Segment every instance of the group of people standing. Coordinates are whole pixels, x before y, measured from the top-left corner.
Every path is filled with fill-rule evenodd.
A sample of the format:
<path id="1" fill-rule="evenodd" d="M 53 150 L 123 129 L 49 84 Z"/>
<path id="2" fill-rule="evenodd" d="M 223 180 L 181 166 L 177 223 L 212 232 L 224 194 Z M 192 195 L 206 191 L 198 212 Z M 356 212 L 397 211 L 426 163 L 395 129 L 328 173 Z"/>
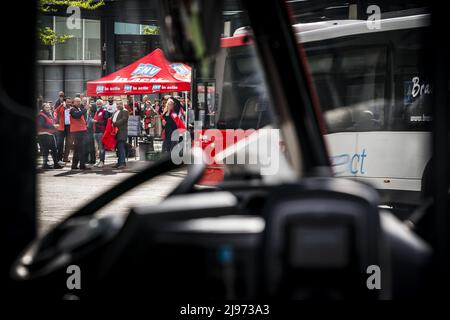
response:
<path id="1" fill-rule="evenodd" d="M 71 162 L 71 169 L 90 170 L 89 163 L 101 169 L 105 164 L 106 150 L 117 150 L 117 162 L 112 168 L 122 169 L 126 167 L 126 161 L 129 115 L 134 115 L 142 117 L 145 134 L 149 135 L 152 127 L 152 136 L 163 139 L 163 152 L 170 152 L 179 141 L 172 141 L 172 133 L 177 129 L 186 130 L 184 121 L 190 102 L 182 98 L 165 95 L 161 101 L 156 100 L 152 103 L 148 96 L 144 96 L 141 103 L 132 101 L 129 96 L 125 106 L 121 99 L 116 100 L 109 96 L 106 102 L 99 98 L 90 98 L 78 93 L 75 98 L 67 97 L 61 90 L 55 103 L 42 103 L 42 107 L 38 115 L 38 141 L 43 159 L 42 169 L 59 169 Z M 69 158 L 70 150 L 73 150 L 72 163 Z M 53 166 L 49 166 L 49 154 L 53 161 Z M 99 159 L 96 163 L 97 153 Z"/>
<path id="2" fill-rule="evenodd" d="M 54 105 L 50 103 L 44 103 L 38 115 L 38 141 L 43 159 L 42 169 L 58 169 L 71 162 L 71 169 L 89 170 L 91 168 L 86 164 L 92 164 L 96 167 L 103 167 L 105 162 L 105 149 L 102 139 L 108 125 L 114 129 L 114 137 L 118 152 L 118 162 L 112 167 L 120 169 L 126 167 L 126 156 L 125 145 L 128 135 L 128 120 L 129 112 L 125 110 L 122 100 L 115 101 L 111 96 L 105 104 L 100 98 L 91 104 L 88 97 L 79 94 L 74 98 L 65 96 L 64 92 L 60 92 L 57 101 Z M 48 164 L 48 158 L 51 153 L 53 161 L 53 167 Z M 72 149 L 73 151 L 72 161 L 68 158 Z M 98 149 L 99 161 L 96 163 L 96 155 Z"/>

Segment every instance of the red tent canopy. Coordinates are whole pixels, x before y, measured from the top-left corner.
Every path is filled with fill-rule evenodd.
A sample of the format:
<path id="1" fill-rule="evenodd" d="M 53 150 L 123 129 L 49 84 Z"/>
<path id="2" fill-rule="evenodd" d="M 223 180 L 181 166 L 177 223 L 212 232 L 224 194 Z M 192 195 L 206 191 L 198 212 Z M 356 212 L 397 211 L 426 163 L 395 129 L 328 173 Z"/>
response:
<path id="1" fill-rule="evenodd" d="M 156 49 L 151 53 L 131 64 L 117 71 L 99 79 L 87 82 L 87 96 L 127 95 L 153 93 L 188 91 L 190 90 L 191 68 L 183 63 L 171 63 L 167 61 L 161 49 Z"/>

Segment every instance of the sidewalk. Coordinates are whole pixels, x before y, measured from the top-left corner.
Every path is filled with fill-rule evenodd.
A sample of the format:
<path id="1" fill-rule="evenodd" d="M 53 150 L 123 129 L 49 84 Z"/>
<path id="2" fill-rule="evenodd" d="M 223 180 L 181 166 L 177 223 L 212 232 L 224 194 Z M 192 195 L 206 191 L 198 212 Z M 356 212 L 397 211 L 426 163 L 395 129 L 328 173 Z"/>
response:
<path id="1" fill-rule="evenodd" d="M 125 172 L 136 173 L 140 171 L 151 163 L 151 161 L 139 161 L 139 156 L 137 153 L 136 157 L 130 158 L 127 159 L 126 168 L 118 170 L 112 168 L 117 162 L 117 157 L 115 152 L 111 151 L 112 152 L 106 152 L 105 165 L 101 168 L 94 167 L 93 165 L 89 164 L 88 165 L 92 170 L 71 170 L 72 162 L 66 163 L 63 169 L 54 169 L 42 170 L 42 158 L 43 157 L 39 156 L 36 162 L 37 166 L 37 172 L 42 173 L 48 171 L 71 171 L 74 173 L 85 173 L 93 172 L 97 173 L 104 172 Z M 49 165 L 53 165 L 53 161 L 51 160 L 51 156 L 49 156 Z M 72 161 L 73 152 L 72 152 L 68 158 Z M 97 160 L 98 163 L 98 157 Z"/>
<path id="2" fill-rule="evenodd" d="M 133 175 L 143 166 L 150 165 L 150 161 L 129 160 L 127 169 L 121 170 L 110 169 L 116 161 L 113 153 L 107 156 L 107 166 L 101 169 L 97 168 L 85 171 L 78 170 L 70 171 L 70 163 L 65 168 L 58 170 L 41 170 L 37 177 L 37 213 L 39 221 L 39 230 L 41 234 L 90 201 L 110 188 Z M 180 169 L 165 173 L 145 182 L 114 199 L 107 205 L 99 210 L 96 214 L 100 215 L 109 214 L 126 214 L 133 207 L 156 205 L 166 197 L 185 177 L 187 173 L 185 169 Z"/>
<path id="3" fill-rule="evenodd" d="M 79 170 L 71 170 L 71 162 L 65 164 L 64 168 L 60 169 L 50 169 L 46 170 L 42 169 L 42 162 L 43 164 L 42 156 L 38 155 L 36 161 L 37 169 L 37 173 L 42 173 L 48 171 L 56 171 L 60 170 L 69 171 L 73 171 L 74 174 L 78 172 L 86 173 L 93 172 L 99 173 L 104 172 L 125 172 L 136 173 L 140 171 L 151 163 L 151 161 L 140 161 L 139 151 L 139 147 L 136 147 L 136 157 L 129 158 L 127 159 L 126 168 L 118 170 L 112 168 L 117 162 L 117 156 L 115 151 L 107 151 L 106 154 L 104 166 L 101 168 L 94 167 L 91 163 L 87 165 L 92 169 L 87 171 Z M 157 153 L 162 151 L 162 140 L 156 139 L 154 142 L 154 149 Z M 49 160 L 48 164 L 52 166 L 53 162 L 49 154 Z M 73 150 L 71 152 L 68 159 L 72 161 L 73 155 Z M 98 156 L 95 162 L 98 162 Z"/>

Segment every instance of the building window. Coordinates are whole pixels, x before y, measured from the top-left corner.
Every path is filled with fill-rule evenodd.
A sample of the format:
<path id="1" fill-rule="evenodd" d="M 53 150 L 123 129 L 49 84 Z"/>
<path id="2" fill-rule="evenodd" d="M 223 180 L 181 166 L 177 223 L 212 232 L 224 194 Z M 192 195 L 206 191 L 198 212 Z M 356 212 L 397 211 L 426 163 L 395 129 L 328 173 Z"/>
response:
<path id="1" fill-rule="evenodd" d="M 115 21 L 114 28 L 114 33 L 117 35 L 142 35 L 146 34 L 145 30 L 147 29 L 145 28 L 150 28 L 150 30 L 157 28 L 156 25 L 147 25 L 130 23 L 116 22 Z"/>
<path id="2" fill-rule="evenodd" d="M 114 27 L 114 33 L 117 34 L 132 34 L 139 35 L 140 33 L 140 25 L 138 24 L 131 23 L 115 22 Z"/>
<path id="3" fill-rule="evenodd" d="M 69 29 L 66 23 L 68 18 L 64 17 L 55 17 L 55 32 L 58 34 L 69 34 L 74 36 L 66 41 L 67 42 L 57 44 L 55 47 L 55 60 L 83 60 L 83 24 L 80 24 L 80 29 Z"/>
<path id="4" fill-rule="evenodd" d="M 51 45 L 45 45 L 41 42 L 39 40 L 37 48 L 37 56 L 38 60 L 53 60 L 53 46 Z M 53 22 L 53 17 L 51 16 L 39 16 L 38 21 L 38 28 L 42 30 L 46 28 L 54 29 Z"/>
<path id="5" fill-rule="evenodd" d="M 101 53 L 100 30 L 100 21 L 96 20 L 90 20 L 86 19 L 84 23 L 85 47 L 84 51 L 85 53 L 84 60 L 101 60 Z"/>
<path id="6" fill-rule="evenodd" d="M 65 17 L 39 16 L 38 26 L 42 29 L 48 27 L 55 31 L 59 35 L 70 35 L 74 36 L 63 43 L 59 43 L 54 45 L 44 45 L 41 43 L 38 44 L 38 60 L 51 61 L 59 60 L 96 61 L 101 60 L 100 22 L 99 20 L 81 19 L 80 29 L 69 29 L 66 24 L 67 18 Z"/>

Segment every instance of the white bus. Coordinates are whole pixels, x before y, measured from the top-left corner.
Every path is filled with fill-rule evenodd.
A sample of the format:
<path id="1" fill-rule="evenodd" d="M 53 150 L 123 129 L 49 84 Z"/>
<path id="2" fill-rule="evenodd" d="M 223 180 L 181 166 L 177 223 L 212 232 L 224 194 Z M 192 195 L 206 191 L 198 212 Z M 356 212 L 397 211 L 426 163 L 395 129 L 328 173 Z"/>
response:
<path id="1" fill-rule="evenodd" d="M 341 177 L 360 180 L 371 184 L 380 191 L 384 204 L 415 206 L 420 203 L 424 169 L 430 159 L 431 125 L 430 95 L 431 91 L 423 66 L 423 41 L 429 17 L 423 14 L 382 20 L 379 29 L 370 29 L 366 21 L 354 20 L 331 21 L 293 25 L 304 49 L 326 123 L 326 138 L 335 174 Z M 263 77 L 255 63 L 255 50 L 251 40 L 245 41 L 248 28 L 237 29 L 233 37 L 222 39 L 223 52 L 216 62 L 212 86 L 219 102 L 215 108 L 213 126 L 220 129 L 250 128 L 257 129 L 265 125 L 269 108 L 249 108 L 253 99 L 266 101 Z"/>
<path id="2" fill-rule="evenodd" d="M 429 18 L 428 14 L 382 19 L 379 28 L 374 28 L 365 21 L 333 21 L 295 25 L 299 41 L 303 44 L 327 127 L 326 139 L 331 156 L 335 175 L 368 182 L 380 191 L 383 197 L 384 203 L 407 204 L 419 204 L 425 167 L 430 159 L 431 151 L 431 118 L 430 97 L 431 89 L 424 68 L 423 42 Z"/>

